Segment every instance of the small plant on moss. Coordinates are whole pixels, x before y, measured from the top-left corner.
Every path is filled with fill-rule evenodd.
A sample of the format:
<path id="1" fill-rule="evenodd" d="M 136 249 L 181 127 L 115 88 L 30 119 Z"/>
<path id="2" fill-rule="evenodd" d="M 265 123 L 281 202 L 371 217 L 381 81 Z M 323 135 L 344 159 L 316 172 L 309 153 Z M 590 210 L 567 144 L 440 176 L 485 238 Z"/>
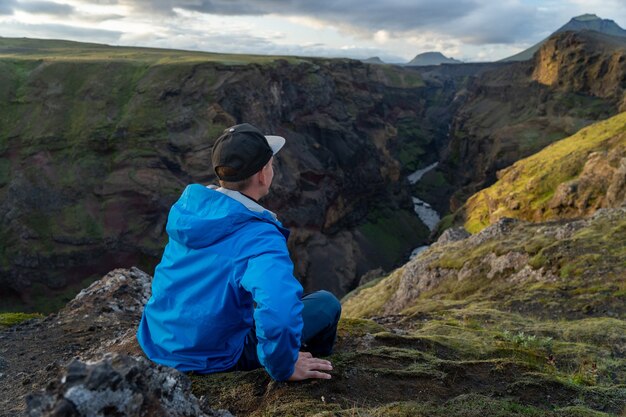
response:
<path id="1" fill-rule="evenodd" d="M 596 385 L 598 376 L 598 372 L 597 363 L 586 360 L 583 360 L 579 366 L 577 370 L 570 379 L 570 382 L 577 385 L 584 385 L 591 386 Z"/>
<path id="2" fill-rule="evenodd" d="M 503 331 L 503 336 L 505 340 L 517 346 L 524 348 L 549 348 L 552 346 L 553 338 L 551 337 L 543 338 L 539 338 L 534 335 L 526 334 L 523 332 L 513 333 L 507 330 Z"/>
<path id="3" fill-rule="evenodd" d="M 468 315 L 463 315 L 463 325 L 464 327 L 477 330 L 481 330 L 483 328 L 480 322 L 477 320 Z"/>

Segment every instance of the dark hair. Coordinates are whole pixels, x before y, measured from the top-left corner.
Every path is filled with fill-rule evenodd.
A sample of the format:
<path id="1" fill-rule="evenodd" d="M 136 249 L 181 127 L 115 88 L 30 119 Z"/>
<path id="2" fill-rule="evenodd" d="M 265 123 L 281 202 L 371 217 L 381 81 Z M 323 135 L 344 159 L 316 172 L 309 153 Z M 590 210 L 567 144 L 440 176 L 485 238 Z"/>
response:
<path id="1" fill-rule="evenodd" d="M 247 188 L 251 184 L 252 180 L 252 176 L 239 181 L 229 181 L 219 180 L 219 182 L 222 187 L 237 191 L 241 191 Z M 237 176 L 238 174 L 237 170 L 227 166 L 219 166 L 214 169 L 219 177 L 230 177 Z"/>

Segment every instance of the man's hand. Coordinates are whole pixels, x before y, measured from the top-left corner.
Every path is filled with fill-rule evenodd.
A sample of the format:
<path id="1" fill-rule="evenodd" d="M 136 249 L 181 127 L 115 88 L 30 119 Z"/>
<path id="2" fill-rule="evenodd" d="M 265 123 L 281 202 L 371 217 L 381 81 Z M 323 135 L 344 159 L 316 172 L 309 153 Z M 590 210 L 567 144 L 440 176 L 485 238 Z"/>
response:
<path id="1" fill-rule="evenodd" d="M 294 372 L 289 379 L 289 381 L 298 381 L 312 378 L 331 379 L 331 375 L 320 371 L 329 371 L 333 370 L 331 362 L 322 359 L 314 358 L 310 352 L 300 352 L 296 363 Z"/>

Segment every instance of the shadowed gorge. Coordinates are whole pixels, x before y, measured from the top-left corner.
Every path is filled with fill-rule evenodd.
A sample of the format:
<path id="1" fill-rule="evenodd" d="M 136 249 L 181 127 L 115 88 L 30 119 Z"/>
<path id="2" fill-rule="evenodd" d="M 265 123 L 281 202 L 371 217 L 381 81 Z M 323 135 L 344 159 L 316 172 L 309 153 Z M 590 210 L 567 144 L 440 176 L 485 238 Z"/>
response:
<path id="1" fill-rule="evenodd" d="M 152 270 L 166 242 L 165 226 L 168 210 L 186 184 L 216 182 L 209 160 L 212 142 L 226 126 L 245 121 L 290 139 L 277 163 L 275 185 L 265 203 L 292 231 L 290 248 L 298 276 L 308 290 L 327 288 L 341 295 L 355 287 L 363 275 L 376 267 L 389 271 L 404 262 L 413 249 L 428 241 L 429 231 L 413 212 L 412 195 L 444 214 L 461 206 L 471 193 L 495 181 L 495 172 L 588 124 L 616 113 L 622 104 L 625 78 L 623 41 L 602 34 L 564 32 L 547 41 L 532 61 L 515 63 L 442 65 L 433 67 L 400 68 L 389 65 L 369 65 L 356 61 L 193 53 L 141 48 L 122 48 L 70 42 L 2 39 L 0 43 L 0 208 L 0 236 L 7 244 L 0 247 L 0 290 L 9 310 L 55 311 L 76 292 L 113 267 L 137 265 Z M 412 186 L 405 175 L 439 161 L 438 167 Z"/>
<path id="2" fill-rule="evenodd" d="M 1 59 L 0 188 L 1 236 L 7 244 L 0 250 L 1 288 L 17 309 L 24 303 L 37 311 L 51 311 L 62 306 L 75 292 L 112 267 L 138 265 L 151 270 L 166 243 L 165 226 L 168 210 L 188 182 L 215 183 L 209 157 L 212 142 L 226 126 L 245 121 L 290 138 L 278 161 L 275 185 L 266 203 L 292 230 L 291 251 L 297 266 L 296 273 L 307 289 L 328 288 L 341 295 L 353 287 L 361 275 L 373 268 L 398 266 L 414 248 L 427 240 L 428 230 L 412 212 L 410 196 L 403 177 L 407 170 L 431 159 L 445 144 L 446 108 L 452 99 L 453 90 L 427 88 L 418 72 L 386 66 L 367 66 L 357 61 L 233 56 L 108 47 L 67 42 L 2 39 Z M 377 240 L 389 241 L 390 250 L 379 252 Z M 57 301 L 50 300 L 50 294 L 57 294 Z"/>

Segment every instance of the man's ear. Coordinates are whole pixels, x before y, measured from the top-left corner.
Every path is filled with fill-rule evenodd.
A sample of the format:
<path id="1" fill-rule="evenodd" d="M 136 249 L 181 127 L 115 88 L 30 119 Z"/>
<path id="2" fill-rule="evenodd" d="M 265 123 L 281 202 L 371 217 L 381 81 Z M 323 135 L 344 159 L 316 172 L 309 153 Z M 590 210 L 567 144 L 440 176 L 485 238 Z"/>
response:
<path id="1" fill-rule="evenodd" d="M 269 176 L 268 173 L 268 164 L 267 164 L 255 175 L 258 175 L 258 183 L 261 185 L 267 185 Z"/>

